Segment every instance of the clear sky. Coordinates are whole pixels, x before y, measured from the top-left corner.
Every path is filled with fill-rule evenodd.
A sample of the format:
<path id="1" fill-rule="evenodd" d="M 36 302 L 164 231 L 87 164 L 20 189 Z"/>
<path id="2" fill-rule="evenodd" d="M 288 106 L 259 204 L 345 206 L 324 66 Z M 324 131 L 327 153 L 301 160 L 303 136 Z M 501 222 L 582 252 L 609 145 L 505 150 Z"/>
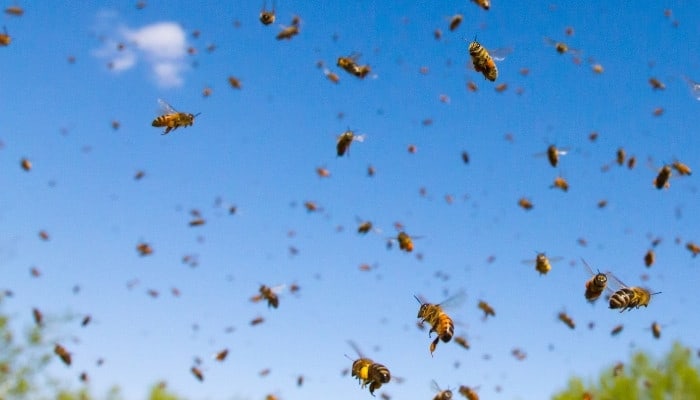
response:
<path id="1" fill-rule="evenodd" d="M 348 339 L 399 378 L 378 390 L 397 399 L 432 399 L 431 379 L 442 387 L 477 386 L 483 399 L 543 399 L 565 386 L 569 375 L 595 376 L 602 367 L 626 359 L 635 348 L 662 355 L 676 339 L 689 346 L 700 347 L 700 322 L 695 311 L 700 262 L 685 247 L 688 241 L 700 242 L 700 206 L 696 176 L 672 176 L 669 190 L 658 190 L 651 185 L 658 169 L 677 160 L 700 169 L 699 106 L 688 80 L 700 80 L 700 3 L 684 1 L 590 2 L 494 1 L 488 12 L 467 1 L 390 1 L 319 2 L 276 0 L 276 23 L 264 27 L 258 20 L 261 1 L 194 2 L 149 0 L 138 10 L 134 2 L 13 2 L 26 10 L 23 16 L 0 16 L 13 42 L 0 50 L 0 188 L 0 266 L 3 288 L 14 292 L 5 309 L 19 318 L 18 328 L 30 326 L 33 306 L 52 316 L 46 329 L 74 355 L 70 369 L 55 360 L 49 371 L 79 387 L 79 372 L 88 371 L 91 389 L 99 395 L 117 383 L 127 398 L 143 398 L 151 384 L 164 379 L 172 390 L 193 399 L 262 399 L 270 392 L 282 399 L 370 398 L 354 379 L 341 373 L 356 355 Z M 623 313 L 608 309 L 605 298 L 591 306 L 582 296 L 588 275 L 579 259 L 626 282 L 660 291 L 646 308 Z M 441 342 L 431 358 L 427 332 L 416 329 L 416 294 L 436 303 L 463 290 L 464 303 L 449 311 L 471 349 Z M 494 83 L 472 69 L 467 47 L 475 35 L 486 48 L 505 55 Z M 193 125 L 164 135 L 150 124 L 159 113 L 158 97 L 182 112 L 199 113 Z M 364 80 L 337 68 L 336 58 L 354 53 L 373 70 Z M 385 246 L 399 221 L 416 240 L 412 254 Z M 278 310 L 250 301 L 260 285 L 283 286 Z M 336 137 L 348 128 L 366 136 L 343 157 L 336 157 Z M 296 14 L 301 18 L 300 33 L 287 42 L 274 39 Z M 536 251 L 558 259 L 543 277 L 533 268 Z M 543 155 L 550 144 L 567 150 L 554 169 Z M 613 162 L 620 146 L 638 161 L 632 170 Z M 484 321 L 476 303 L 483 298 L 495 308 L 496 316 Z M 363 236 L 357 233 L 358 218 L 371 220 L 379 230 Z M 656 237 L 656 263 L 648 270 L 642 259 Z M 198 356 L 205 379 L 199 383 L 189 371 Z M 566 42 L 572 51 L 560 55 L 546 38 Z M 569 181 L 568 193 L 550 187 L 559 174 Z M 154 254 L 142 258 L 135 249 L 141 241 L 151 244 Z M 577 323 L 573 331 L 556 319 L 565 310 Z M 452 33 L 447 27 L 453 14 L 463 14 L 463 23 Z M 199 210 L 206 224 L 190 228 L 192 209 Z M 649 327 L 655 320 L 664 327 L 661 339 L 653 339 Z M 341 78 L 337 85 L 327 79 L 318 61 Z M 211 355 L 228 347 L 229 357 L 220 364 Z M 516 204 L 524 196 L 535 206 L 527 212 Z M 196 268 L 181 262 L 184 255 L 197 255 Z M 654 91 L 648 80 L 655 76 L 666 88 Z M 515 347 L 528 355 L 520 362 L 510 354 Z M 307 213 L 305 201 L 315 201 L 321 210 Z M 19 166 L 24 156 L 33 163 L 28 173 Z M 230 87 L 228 76 L 239 78 L 241 90 Z M 77 317 L 66 325 L 57 320 L 68 313 Z M 317 176 L 318 166 L 330 170 L 328 179 Z M 93 316 L 90 326 L 79 326 L 84 314 Z M 625 329 L 613 338 L 609 331 L 620 323 Z M 253 327 L 249 322 L 260 315 L 266 322 Z"/>

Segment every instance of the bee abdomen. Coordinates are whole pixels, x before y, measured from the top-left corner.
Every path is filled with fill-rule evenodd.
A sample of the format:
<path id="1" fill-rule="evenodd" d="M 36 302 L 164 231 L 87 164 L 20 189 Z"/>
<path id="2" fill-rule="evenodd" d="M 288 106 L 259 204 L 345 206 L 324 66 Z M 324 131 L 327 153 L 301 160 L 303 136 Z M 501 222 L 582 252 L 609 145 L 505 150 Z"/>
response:
<path id="1" fill-rule="evenodd" d="M 609 302 L 609 306 L 611 309 L 624 308 L 628 307 L 630 302 L 632 293 L 628 288 L 623 288 L 614 293 L 610 298 Z"/>

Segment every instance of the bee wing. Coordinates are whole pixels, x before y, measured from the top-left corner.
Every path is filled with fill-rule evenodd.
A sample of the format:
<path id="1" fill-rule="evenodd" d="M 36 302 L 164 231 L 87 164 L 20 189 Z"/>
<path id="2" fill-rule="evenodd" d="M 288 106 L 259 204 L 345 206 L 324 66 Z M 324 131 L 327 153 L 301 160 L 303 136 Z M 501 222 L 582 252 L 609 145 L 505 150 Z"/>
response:
<path id="1" fill-rule="evenodd" d="M 466 299 L 466 294 L 463 290 L 459 291 L 459 292 L 443 301 L 439 305 L 444 309 L 454 308 L 462 304 Z"/>
<path id="2" fill-rule="evenodd" d="M 353 137 L 353 141 L 362 142 L 363 142 L 366 136 L 366 134 L 361 134 L 363 135 L 354 135 Z"/>
<path id="3" fill-rule="evenodd" d="M 627 288 L 628 286 L 613 274 L 608 271 L 604 274 L 609 278 L 608 280 L 609 284 L 611 282 L 615 284 L 618 288 Z M 610 284 L 609 286 L 608 284 L 608 289 L 612 291 L 613 290 L 609 288 Z"/>
<path id="4" fill-rule="evenodd" d="M 499 48 L 491 50 L 487 50 L 489 54 L 494 60 L 499 62 L 505 60 L 507 56 L 511 54 L 513 52 L 513 48 L 507 47 L 509 48 Z"/>
<path id="5" fill-rule="evenodd" d="M 162 99 L 159 98 L 158 101 L 162 111 L 166 114 L 177 113 L 177 112 L 172 106 Z"/>
<path id="6" fill-rule="evenodd" d="M 431 382 L 431 389 L 436 392 L 440 392 L 442 391 L 440 387 L 437 382 L 433 379 Z"/>
<path id="7" fill-rule="evenodd" d="M 281 284 L 274 287 L 270 288 L 273 293 L 278 294 L 282 292 L 286 287 L 286 284 Z"/>
<path id="8" fill-rule="evenodd" d="M 582 257 L 581 260 L 583 263 L 587 271 L 592 275 L 596 275 L 596 274 L 589 265 Z"/>
<path id="9" fill-rule="evenodd" d="M 364 358 L 364 356 L 363 354 L 355 342 L 351 340 L 348 340 L 347 342 L 355 351 L 360 358 Z M 347 355 L 346 356 L 347 358 Z"/>

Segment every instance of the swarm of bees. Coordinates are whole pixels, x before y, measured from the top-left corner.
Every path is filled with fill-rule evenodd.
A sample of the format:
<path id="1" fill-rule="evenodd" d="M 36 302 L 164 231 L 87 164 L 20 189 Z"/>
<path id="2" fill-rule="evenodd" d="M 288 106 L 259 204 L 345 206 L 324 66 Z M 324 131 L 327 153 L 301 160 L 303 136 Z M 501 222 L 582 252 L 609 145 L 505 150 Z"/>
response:
<path id="1" fill-rule="evenodd" d="M 166 128 L 162 134 L 165 135 L 179 127 L 187 127 L 193 125 L 195 117 L 201 113 L 194 114 L 175 111 L 175 109 L 162 99 L 157 99 L 160 105 L 164 114 L 154 119 L 152 123 L 152 127 L 164 127 Z"/>
<path id="2" fill-rule="evenodd" d="M 369 385 L 369 391 L 374 397 L 374 391 L 378 389 L 384 384 L 389 383 L 391 379 L 391 374 L 388 368 L 381 364 L 375 362 L 371 359 L 363 356 L 360 350 L 353 342 L 349 342 L 358 355 L 358 359 L 353 360 L 346 355 L 350 359 L 353 361 L 351 369 L 351 376 L 357 379 L 363 389 Z"/>

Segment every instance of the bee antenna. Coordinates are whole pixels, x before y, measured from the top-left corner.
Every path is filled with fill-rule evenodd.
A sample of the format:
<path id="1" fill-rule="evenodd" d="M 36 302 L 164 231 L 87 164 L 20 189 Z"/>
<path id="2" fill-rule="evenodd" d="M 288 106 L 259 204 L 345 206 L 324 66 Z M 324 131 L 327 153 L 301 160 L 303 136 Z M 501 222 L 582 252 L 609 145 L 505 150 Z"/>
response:
<path id="1" fill-rule="evenodd" d="M 414 297 L 419 303 L 419 304 L 423 305 L 423 303 L 414 293 Z"/>
<path id="2" fill-rule="evenodd" d="M 654 292 L 656 293 L 651 293 L 651 295 L 655 295 L 663 293 L 661 292 Z"/>
<path id="3" fill-rule="evenodd" d="M 202 113 L 200 112 L 196 114 L 193 116 L 196 117 Z"/>
<path id="4" fill-rule="evenodd" d="M 347 355 L 348 354 L 344 354 L 345 357 L 354 362 L 355 360 Z"/>

